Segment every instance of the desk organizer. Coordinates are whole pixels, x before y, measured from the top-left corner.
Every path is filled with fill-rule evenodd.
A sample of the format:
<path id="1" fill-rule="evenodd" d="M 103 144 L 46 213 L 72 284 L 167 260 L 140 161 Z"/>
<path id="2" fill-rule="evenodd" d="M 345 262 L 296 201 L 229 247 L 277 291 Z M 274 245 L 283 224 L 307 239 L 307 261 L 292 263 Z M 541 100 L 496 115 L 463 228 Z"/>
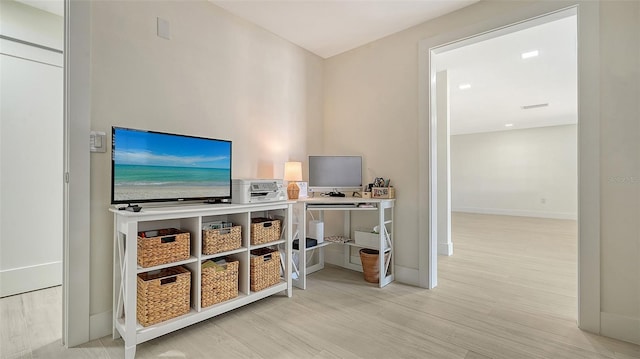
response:
<path id="1" fill-rule="evenodd" d="M 174 228 L 151 230 L 138 233 L 137 244 L 137 261 L 138 265 L 144 268 L 188 259 L 190 255 L 190 233 Z"/>
<path id="2" fill-rule="evenodd" d="M 136 308 L 137 318 L 140 324 L 145 327 L 151 325 L 161 322 L 189 313 L 190 309 L 190 298 L 191 274 L 188 270 L 181 266 L 162 269 L 158 271 L 145 272 L 137 275 L 137 293 Z"/>
<path id="3" fill-rule="evenodd" d="M 395 188 L 393 187 L 372 187 L 371 190 L 371 198 L 390 199 L 396 198 L 395 197 Z"/>

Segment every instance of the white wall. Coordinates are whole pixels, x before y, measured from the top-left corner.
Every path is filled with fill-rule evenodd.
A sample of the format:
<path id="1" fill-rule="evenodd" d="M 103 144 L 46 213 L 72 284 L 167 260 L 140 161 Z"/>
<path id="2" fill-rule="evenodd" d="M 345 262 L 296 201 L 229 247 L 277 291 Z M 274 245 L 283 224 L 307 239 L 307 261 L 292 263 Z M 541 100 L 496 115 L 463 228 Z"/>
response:
<path id="1" fill-rule="evenodd" d="M 233 140 L 233 177 L 282 178 L 284 162 L 288 160 L 305 160 L 307 152 L 321 152 L 323 64 L 322 59 L 256 26 L 235 17 L 206 1 L 101 1 L 92 3 L 92 82 L 91 129 L 110 133 L 110 127 L 114 125 Z M 112 285 L 112 216 L 107 211 L 110 199 L 110 149 L 106 154 L 91 154 L 91 253 L 90 310 L 93 323 L 91 339 L 109 334 Z M 170 22 L 171 40 L 156 37 L 156 20 L 158 16 Z"/>
<path id="2" fill-rule="evenodd" d="M 601 99 L 600 103 L 601 157 L 601 245 L 602 333 L 640 344 L 640 2 L 604 1 L 601 5 L 600 23 Z"/>
<path id="3" fill-rule="evenodd" d="M 419 168 L 418 138 L 428 134 L 419 132 L 418 107 L 418 44 L 421 40 L 456 31 L 474 24 L 481 24 L 537 5 L 557 10 L 574 3 L 568 2 L 520 1 L 516 2 L 484 1 L 326 60 L 325 67 L 325 148 L 338 152 L 354 152 L 363 154 L 366 160 L 365 165 L 378 175 L 392 177 L 397 188 L 396 265 L 413 270 L 418 268 L 419 254 L 418 209 L 428 207 L 427 203 L 420 202 L 416 193 L 429 184 L 418 182 Z M 601 247 L 602 252 L 600 297 L 603 316 L 601 330 L 603 334 L 640 342 L 640 189 L 640 121 L 639 59 L 640 53 L 640 2 L 607 1 L 599 3 L 600 13 L 599 23 L 589 24 L 600 31 L 600 68 L 586 68 L 582 73 L 600 73 L 601 88 L 599 97 L 601 108 L 599 116 L 601 165 Z"/>
<path id="4" fill-rule="evenodd" d="M 450 136 L 451 184 L 452 210 L 464 212 L 570 219 L 577 219 L 577 125 L 566 125 L 536 128 Z"/>
<path id="5" fill-rule="evenodd" d="M 0 297 L 62 284 L 62 193 L 63 83 L 62 54 L 0 38 L 1 107 L 0 112 L 0 155 L 1 159 L 0 194 Z M 0 6 L 0 32 L 3 36 L 57 49 L 62 49 L 63 37 L 63 18 L 13 1 L 1 1 Z"/>

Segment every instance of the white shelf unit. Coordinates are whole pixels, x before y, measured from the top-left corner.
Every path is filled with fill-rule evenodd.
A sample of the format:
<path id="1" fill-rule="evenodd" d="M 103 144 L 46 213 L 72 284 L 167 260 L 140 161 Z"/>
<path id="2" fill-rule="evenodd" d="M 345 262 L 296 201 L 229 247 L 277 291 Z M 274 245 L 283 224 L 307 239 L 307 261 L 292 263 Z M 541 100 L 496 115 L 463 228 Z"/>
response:
<path id="1" fill-rule="evenodd" d="M 328 245 L 343 246 L 343 254 L 339 263 L 333 263 L 345 268 L 362 272 L 362 265 L 352 259 L 351 247 L 376 249 L 385 248 L 384 253 L 389 253 L 387 261 L 383 255 L 378 256 L 379 279 L 378 286 L 383 287 L 393 281 L 395 276 L 395 268 L 393 227 L 395 199 L 379 199 L 348 197 L 317 197 L 313 198 L 300 198 L 295 207 L 298 220 L 296 224 L 299 241 L 299 250 L 292 250 L 297 254 L 298 264 L 293 263 L 293 268 L 297 278 L 293 278 L 293 285 L 301 289 L 306 289 L 307 275 L 324 268 L 325 260 L 324 250 Z M 307 227 L 310 211 L 318 211 L 318 220 L 325 222 L 325 212 L 330 211 L 344 212 L 344 227 L 342 235 L 347 239 L 351 239 L 356 228 L 352 228 L 351 217 L 353 213 L 368 212 L 372 215 L 377 215 L 376 223 L 380 229 L 378 245 L 374 246 L 361 246 L 352 241 L 343 243 L 329 242 L 325 239 L 323 243 L 313 247 L 306 248 Z M 307 260 L 311 250 L 317 250 L 317 260 L 314 264 L 308 265 Z M 327 223 L 323 223 L 325 227 L 324 234 L 327 235 Z M 372 207 L 359 207 L 363 204 L 368 204 Z"/>
<path id="2" fill-rule="evenodd" d="M 250 251 L 257 248 L 271 247 L 279 249 L 285 258 L 291 258 L 292 218 L 292 202 L 274 202 L 270 203 L 250 204 L 185 205 L 164 208 L 160 207 L 143 208 L 141 212 L 131 212 L 112 208 L 108 209 L 114 214 L 114 262 L 113 285 L 113 338 L 123 337 L 126 359 L 133 359 L 135 355 L 136 345 L 275 294 L 283 293 L 290 298 L 292 294 L 291 261 L 281 261 L 284 274 L 279 283 L 257 292 L 250 291 Z M 181 265 L 191 272 L 190 313 L 150 326 L 144 327 L 136 321 L 137 274 L 170 267 Z M 137 232 L 162 228 L 176 228 L 190 232 L 190 259 L 141 269 L 137 264 Z M 205 259 L 229 257 L 239 261 L 238 286 L 238 297 L 205 308 L 201 308 L 201 264 Z M 242 227 L 242 248 L 205 256 L 202 251 L 202 224 L 213 220 L 221 220 L 230 221 Z M 260 245 L 250 245 L 251 218 L 266 217 L 281 219 L 281 235 L 278 240 Z"/>

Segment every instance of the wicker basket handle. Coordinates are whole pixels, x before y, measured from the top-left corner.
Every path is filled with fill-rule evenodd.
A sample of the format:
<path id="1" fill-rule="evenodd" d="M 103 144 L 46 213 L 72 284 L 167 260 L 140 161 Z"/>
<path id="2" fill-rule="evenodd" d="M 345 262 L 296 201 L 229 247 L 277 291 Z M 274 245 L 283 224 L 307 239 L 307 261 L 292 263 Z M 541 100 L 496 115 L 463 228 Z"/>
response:
<path id="1" fill-rule="evenodd" d="M 168 237 L 164 237 L 161 239 L 161 243 L 171 243 L 176 241 L 176 236 L 166 236 Z"/>
<path id="2" fill-rule="evenodd" d="M 177 278 L 177 276 L 175 276 L 168 278 L 164 278 L 160 280 L 160 285 L 164 285 L 176 282 Z"/>
<path id="3" fill-rule="evenodd" d="M 231 231 L 231 229 L 229 228 L 224 228 L 219 230 L 219 234 L 223 235 L 225 234 L 229 234 Z"/>
<path id="4" fill-rule="evenodd" d="M 272 254 L 267 254 L 263 256 L 263 261 L 266 262 L 272 259 Z"/>
<path id="5" fill-rule="evenodd" d="M 264 222 L 263 224 L 263 228 L 267 228 L 272 226 L 272 222 Z"/>

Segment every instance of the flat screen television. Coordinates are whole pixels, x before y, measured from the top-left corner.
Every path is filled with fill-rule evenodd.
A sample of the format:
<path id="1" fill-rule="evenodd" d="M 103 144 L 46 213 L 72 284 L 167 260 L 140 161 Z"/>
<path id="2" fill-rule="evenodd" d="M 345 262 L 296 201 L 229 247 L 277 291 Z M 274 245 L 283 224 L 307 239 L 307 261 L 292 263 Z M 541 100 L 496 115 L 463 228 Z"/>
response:
<path id="1" fill-rule="evenodd" d="M 130 204 L 147 202 L 201 200 L 212 202 L 229 200 L 231 196 L 232 141 L 117 127 L 112 127 L 112 163 L 111 204 L 126 203 Z"/>
<path id="2" fill-rule="evenodd" d="M 353 191 L 360 191 L 362 188 L 362 156 L 309 156 L 309 190 L 313 192 L 330 192 Z"/>

